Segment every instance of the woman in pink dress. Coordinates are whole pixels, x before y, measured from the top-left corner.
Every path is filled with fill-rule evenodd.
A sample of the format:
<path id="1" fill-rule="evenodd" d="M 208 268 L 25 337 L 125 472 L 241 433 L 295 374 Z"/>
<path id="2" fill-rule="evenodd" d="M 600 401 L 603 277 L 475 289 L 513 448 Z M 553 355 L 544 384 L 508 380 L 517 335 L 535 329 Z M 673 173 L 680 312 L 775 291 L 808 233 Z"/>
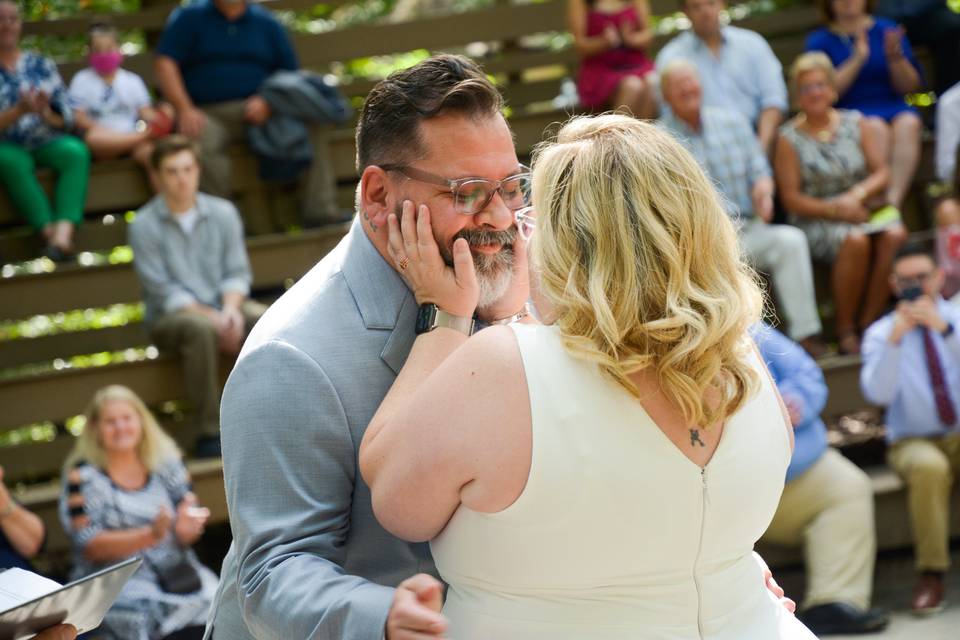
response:
<path id="1" fill-rule="evenodd" d="M 655 35 L 649 25 L 649 6 L 647 0 L 568 0 L 568 20 L 577 51 L 582 58 L 578 79 L 578 90 L 581 102 L 586 108 L 595 111 L 625 107 L 639 118 L 654 118 L 657 111 L 654 69 L 653 61 L 645 54 Z"/>

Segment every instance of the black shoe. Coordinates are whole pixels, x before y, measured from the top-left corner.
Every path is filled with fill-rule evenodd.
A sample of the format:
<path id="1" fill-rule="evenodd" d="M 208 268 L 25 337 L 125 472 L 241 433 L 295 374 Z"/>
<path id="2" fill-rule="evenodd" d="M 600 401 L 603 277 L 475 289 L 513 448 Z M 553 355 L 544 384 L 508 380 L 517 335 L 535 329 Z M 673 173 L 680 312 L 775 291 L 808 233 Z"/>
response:
<path id="1" fill-rule="evenodd" d="M 863 611 L 847 603 L 837 602 L 814 606 L 798 614 L 798 618 L 817 636 L 837 634 L 862 634 L 878 632 L 884 629 L 889 623 L 889 616 L 883 609 L 875 608 Z"/>
<path id="2" fill-rule="evenodd" d="M 42 256 L 47 258 L 56 263 L 64 263 L 72 261 L 75 257 L 74 254 L 67 252 L 60 248 L 52 245 L 47 245 L 42 252 Z"/>
<path id="3" fill-rule="evenodd" d="M 221 444 L 219 436 L 200 436 L 196 442 L 195 457 L 199 459 L 210 458 L 217 458 L 221 457 Z"/>

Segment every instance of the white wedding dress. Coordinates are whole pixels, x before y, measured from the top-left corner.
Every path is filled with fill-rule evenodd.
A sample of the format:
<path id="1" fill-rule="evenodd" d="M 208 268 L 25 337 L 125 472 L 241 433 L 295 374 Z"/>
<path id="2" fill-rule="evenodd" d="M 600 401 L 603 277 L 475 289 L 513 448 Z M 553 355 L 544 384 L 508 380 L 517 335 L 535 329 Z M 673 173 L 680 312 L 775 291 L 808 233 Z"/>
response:
<path id="1" fill-rule="evenodd" d="M 703 470 L 689 460 L 650 419 L 639 402 L 600 374 L 596 366 L 572 358 L 562 347 L 557 328 L 534 325 L 514 325 L 522 356 L 532 408 L 533 452 L 527 485 L 515 503 L 497 514 L 477 513 L 461 506 L 431 546 L 438 569 L 449 586 L 444 612 L 451 622 L 451 640 L 812 640 L 816 638 L 767 591 L 751 549 L 772 520 L 779 501 L 790 456 L 788 435 L 775 390 L 764 372 L 760 391 L 727 423 L 713 458 Z"/>

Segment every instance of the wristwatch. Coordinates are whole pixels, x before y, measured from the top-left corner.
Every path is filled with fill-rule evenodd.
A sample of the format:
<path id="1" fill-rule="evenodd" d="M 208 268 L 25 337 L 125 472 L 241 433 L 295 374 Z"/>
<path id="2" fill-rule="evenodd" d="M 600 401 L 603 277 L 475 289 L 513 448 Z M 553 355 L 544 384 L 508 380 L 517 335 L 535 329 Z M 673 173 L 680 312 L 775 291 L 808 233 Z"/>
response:
<path id="1" fill-rule="evenodd" d="M 941 336 L 944 338 L 948 337 L 954 333 L 955 328 L 952 323 L 948 322 L 945 329 L 941 332 Z"/>
<path id="2" fill-rule="evenodd" d="M 446 327 L 460 332 L 468 336 L 472 335 L 475 323 L 472 317 L 457 316 L 444 311 L 432 303 L 426 303 L 419 306 L 415 327 L 416 335 L 430 332 L 439 327 Z"/>

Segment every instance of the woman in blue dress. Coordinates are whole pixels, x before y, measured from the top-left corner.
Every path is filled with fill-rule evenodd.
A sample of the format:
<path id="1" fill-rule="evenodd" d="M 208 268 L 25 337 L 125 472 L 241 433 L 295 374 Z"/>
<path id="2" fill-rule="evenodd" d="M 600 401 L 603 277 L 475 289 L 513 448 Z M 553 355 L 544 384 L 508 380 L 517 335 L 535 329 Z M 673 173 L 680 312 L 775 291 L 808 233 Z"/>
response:
<path id="1" fill-rule="evenodd" d="M 899 209 L 909 190 L 919 158 L 920 148 L 921 120 L 915 109 L 907 104 L 905 96 L 922 88 L 922 79 L 917 62 L 902 29 L 889 20 L 871 15 L 872 0 L 820 0 L 819 4 L 827 25 L 816 30 L 807 37 L 806 46 L 807 51 L 822 51 L 829 56 L 837 70 L 838 108 L 856 110 L 870 117 L 873 128 L 877 133 L 891 165 L 891 178 L 887 193 L 888 202 Z"/>

